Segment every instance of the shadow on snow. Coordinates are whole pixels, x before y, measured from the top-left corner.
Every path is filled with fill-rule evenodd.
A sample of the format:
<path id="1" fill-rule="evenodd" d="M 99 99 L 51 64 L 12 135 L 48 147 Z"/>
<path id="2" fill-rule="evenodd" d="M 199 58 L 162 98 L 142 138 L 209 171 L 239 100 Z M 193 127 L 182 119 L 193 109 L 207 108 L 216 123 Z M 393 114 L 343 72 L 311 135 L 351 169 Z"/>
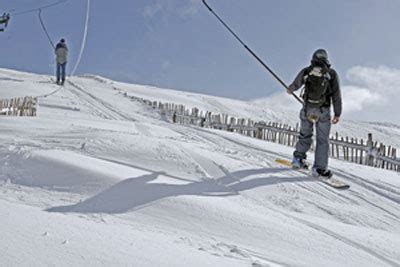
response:
<path id="1" fill-rule="evenodd" d="M 163 172 L 156 172 L 138 177 L 126 179 L 95 195 L 79 203 L 72 205 L 53 207 L 46 210 L 50 212 L 66 212 L 89 213 L 107 213 L 112 214 L 123 213 L 134 210 L 149 204 L 165 198 L 190 195 L 219 197 L 237 195 L 242 191 L 250 190 L 254 188 L 276 184 L 309 181 L 313 181 L 308 176 L 296 177 L 280 177 L 272 176 L 241 181 L 242 179 L 252 175 L 263 175 L 283 172 L 289 170 L 286 168 L 262 168 L 264 169 L 246 170 L 242 170 L 225 176 L 218 179 L 208 179 L 196 182 L 192 182 L 185 184 L 176 184 L 156 183 L 152 182 L 160 175 L 167 175 Z"/>

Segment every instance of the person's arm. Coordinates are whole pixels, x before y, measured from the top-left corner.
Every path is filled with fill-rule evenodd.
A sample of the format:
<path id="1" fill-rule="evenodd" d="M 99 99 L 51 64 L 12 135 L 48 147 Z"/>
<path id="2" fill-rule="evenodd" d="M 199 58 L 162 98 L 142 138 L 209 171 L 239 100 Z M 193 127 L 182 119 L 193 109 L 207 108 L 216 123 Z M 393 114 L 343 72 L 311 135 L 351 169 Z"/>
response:
<path id="1" fill-rule="evenodd" d="M 67 49 L 66 48 L 65 55 L 66 63 L 68 60 L 69 50 Z"/>
<path id="2" fill-rule="evenodd" d="M 342 111 L 342 99 L 340 86 L 339 79 L 338 75 L 335 70 L 332 69 L 331 72 L 332 75 L 331 86 L 332 93 L 331 94 L 332 104 L 333 102 L 334 117 L 332 121 L 335 124 L 339 122 Z"/>
<path id="3" fill-rule="evenodd" d="M 288 94 L 293 94 L 293 92 L 294 92 L 302 87 L 304 83 L 304 80 L 305 72 L 307 68 L 304 68 L 299 72 L 294 81 L 290 85 L 287 90 Z"/>

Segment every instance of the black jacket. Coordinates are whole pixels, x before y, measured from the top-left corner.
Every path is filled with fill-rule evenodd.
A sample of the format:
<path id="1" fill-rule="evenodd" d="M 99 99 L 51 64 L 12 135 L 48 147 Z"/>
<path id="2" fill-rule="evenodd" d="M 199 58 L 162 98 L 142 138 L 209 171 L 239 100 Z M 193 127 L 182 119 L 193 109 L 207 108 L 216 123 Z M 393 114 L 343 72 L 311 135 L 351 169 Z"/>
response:
<path id="1" fill-rule="evenodd" d="M 330 68 L 329 71 L 330 77 L 331 75 L 330 84 L 328 90 L 327 100 L 323 106 L 325 106 L 330 107 L 331 103 L 333 104 L 334 114 L 336 116 L 340 117 L 340 116 L 342 112 L 342 100 L 340 87 L 338 75 L 336 71 L 332 68 Z M 307 73 L 310 67 L 305 67 L 307 68 L 302 69 L 296 77 L 292 84 L 289 86 L 289 90 L 293 92 L 299 89 L 304 85 L 305 81 L 305 76 L 309 73 Z"/>

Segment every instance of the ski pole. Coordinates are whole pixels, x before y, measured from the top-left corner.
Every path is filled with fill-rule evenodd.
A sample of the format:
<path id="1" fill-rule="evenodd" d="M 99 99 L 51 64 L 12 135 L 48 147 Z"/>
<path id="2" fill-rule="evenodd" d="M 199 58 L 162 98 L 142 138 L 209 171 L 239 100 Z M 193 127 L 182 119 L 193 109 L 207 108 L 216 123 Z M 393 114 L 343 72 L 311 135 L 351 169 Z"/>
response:
<path id="1" fill-rule="evenodd" d="M 270 73 L 286 90 L 289 90 L 288 86 L 284 83 L 274 71 L 270 68 L 252 51 L 239 37 L 223 20 L 219 17 L 207 3 L 206 0 L 202 0 L 203 3 L 210 12 L 218 19 L 233 36 L 237 39 L 252 56 Z M 292 95 L 302 104 L 304 104 L 300 97 L 299 97 L 295 94 L 292 91 Z"/>

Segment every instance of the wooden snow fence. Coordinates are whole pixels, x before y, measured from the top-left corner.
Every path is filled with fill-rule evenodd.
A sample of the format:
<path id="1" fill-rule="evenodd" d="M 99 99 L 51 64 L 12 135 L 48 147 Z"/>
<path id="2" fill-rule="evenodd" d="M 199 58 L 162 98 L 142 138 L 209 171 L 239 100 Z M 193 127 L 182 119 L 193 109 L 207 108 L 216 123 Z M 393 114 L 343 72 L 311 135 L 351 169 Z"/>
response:
<path id="1" fill-rule="evenodd" d="M 37 106 L 37 99 L 36 97 L 32 97 L 28 96 L 30 97 L 23 97 L 8 99 L 0 99 L 0 115 L 7 116 L 36 116 Z"/>
<path id="2" fill-rule="evenodd" d="M 170 116 L 173 123 L 197 125 L 197 126 L 239 133 L 251 137 L 292 147 L 295 146 L 299 136 L 299 127 L 298 123 L 295 128 L 285 124 L 270 122 L 256 122 L 250 119 L 237 118 L 224 114 L 217 114 L 202 111 L 197 108 L 186 108 L 184 105 L 151 101 L 132 96 L 127 96 L 133 100 L 138 101 L 158 110 L 163 114 Z M 366 140 L 358 138 L 348 137 L 342 137 L 336 132 L 330 139 L 330 157 L 358 164 L 400 172 L 400 161 L 397 157 L 397 153 L 396 148 L 379 143 L 373 140 L 372 134 L 369 134 Z M 314 141 L 311 148 L 314 149 Z"/>

